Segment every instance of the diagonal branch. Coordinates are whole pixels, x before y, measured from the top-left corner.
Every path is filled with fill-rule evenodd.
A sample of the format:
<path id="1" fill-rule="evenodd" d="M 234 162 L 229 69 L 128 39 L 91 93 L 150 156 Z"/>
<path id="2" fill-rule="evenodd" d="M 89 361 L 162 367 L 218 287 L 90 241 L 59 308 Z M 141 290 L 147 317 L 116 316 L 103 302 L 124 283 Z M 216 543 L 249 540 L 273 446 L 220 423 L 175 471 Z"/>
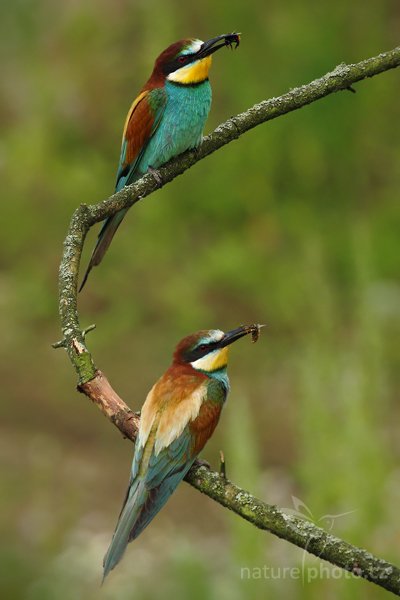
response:
<path id="1" fill-rule="evenodd" d="M 59 273 L 59 306 L 63 338 L 55 347 L 64 347 L 79 378 L 79 390 L 85 393 L 119 429 L 128 439 L 135 440 L 140 416 L 131 411 L 115 392 L 103 374 L 96 369 L 92 356 L 85 343 L 85 331 L 81 330 L 77 306 L 77 290 L 80 260 L 86 235 L 92 226 L 123 208 L 127 208 L 169 182 L 199 161 L 256 126 L 302 107 L 335 92 L 348 89 L 357 82 L 391 69 L 400 66 L 400 46 L 392 50 L 355 64 L 338 66 L 331 72 L 305 85 L 293 89 L 282 96 L 263 101 L 222 124 L 210 135 L 204 138 L 199 150 L 187 152 L 171 161 L 160 169 L 157 177 L 149 174 L 100 203 L 93 205 L 82 205 L 74 212 L 65 241 Z M 268 531 L 328 561 L 370 581 L 400 596 L 400 569 L 327 533 L 313 524 L 283 513 L 277 507 L 266 504 L 208 469 L 195 465 L 187 475 L 186 481 L 219 503 L 260 528 Z"/>

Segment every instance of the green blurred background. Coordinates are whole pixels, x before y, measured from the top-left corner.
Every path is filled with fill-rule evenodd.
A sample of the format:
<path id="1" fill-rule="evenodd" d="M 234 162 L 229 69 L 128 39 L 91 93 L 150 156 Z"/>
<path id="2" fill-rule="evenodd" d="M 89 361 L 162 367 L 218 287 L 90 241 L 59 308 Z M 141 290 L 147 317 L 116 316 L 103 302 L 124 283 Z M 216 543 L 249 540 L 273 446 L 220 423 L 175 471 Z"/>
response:
<path id="1" fill-rule="evenodd" d="M 242 44 L 237 52 L 219 51 L 212 68 L 213 105 L 206 132 L 228 117 L 261 100 L 318 77 L 341 62 L 355 62 L 398 45 L 400 6 L 396 0 L 317 2 L 310 0 L 178 3 L 155 0 L 17 1 L 1 4 L 3 67 L 1 103 L 2 252 L 0 261 L 1 381 L 2 386 L 0 454 L 2 474 L 0 584 L 2 598 L 35 600 L 200 598 L 240 600 L 250 598 L 384 598 L 388 594 L 365 582 L 347 579 L 340 573 L 324 572 L 308 582 L 319 563 L 294 547 L 252 527 L 184 484 L 151 526 L 132 544 L 119 568 L 100 589 L 102 558 L 111 537 L 128 479 L 133 448 L 75 388 L 76 378 L 63 350 L 53 351 L 49 345 L 60 337 L 57 304 L 57 268 L 69 219 L 77 204 L 101 201 L 113 191 L 122 127 L 130 103 L 150 73 L 155 56 L 170 43 L 187 35 L 204 39 L 233 30 L 243 31 Z M 217 468 L 219 448 L 225 451 L 229 478 L 265 500 L 293 510 L 293 496 L 302 500 L 301 512 L 328 528 L 326 516 L 355 511 L 334 520 L 333 533 L 400 564 L 399 375 L 400 294 L 399 207 L 400 165 L 399 122 L 400 71 L 391 71 L 356 86 L 357 94 L 343 92 L 260 127 L 213 155 L 131 210 L 101 267 L 94 271 L 80 300 L 81 325 L 98 324 L 88 341 L 96 361 L 132 408 L 139 409 L 149 388 L 168 365 L 174 345 L 183 335 L 202 328 L 230 328 L 253 321 L 269 323 L 257 346 L 243 340 L 231 352 L 231 395 L 219 427 L 203 455 Z M 274 567 L 268 578 L 243 580 L 241 568 L 256 568 Z M 283 568 L 304 568 L 305 581 L 283 574 Z M 92 231 L 85 248 L 85 265 L 97 233 Z"/>

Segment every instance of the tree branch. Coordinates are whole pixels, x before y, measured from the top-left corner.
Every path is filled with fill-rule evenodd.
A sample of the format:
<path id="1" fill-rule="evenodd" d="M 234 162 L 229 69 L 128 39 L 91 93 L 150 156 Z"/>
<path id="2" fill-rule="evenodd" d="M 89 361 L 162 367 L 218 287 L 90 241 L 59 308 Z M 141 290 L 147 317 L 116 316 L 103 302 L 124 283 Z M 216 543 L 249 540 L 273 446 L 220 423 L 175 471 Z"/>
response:
<path id="1" fill-rule="evenodd" d="M 131 206 L 178 176 L 197 162 L 256 126 L 302 107 L 335 92 L 350 89 L 354 83 L 396 67 L 400 66 L 400 46 L 390 51 L 352 65 L 340 65 L 322 77 L 290 91 L 282 96 L 264 101 L 223 123 L 210 135 L 204 138 L 199 150 L 187 152 L 172 160 L 158 171 L 158 177 L 148 173 L 134 184 L 123 189 L 106 200 L 94 205 L 82 205 L 74 212 L 64 244 L 64 249 L 59 272 L 59 306 L 63 338 L 55 347 L 64 347 L 78 375 L 79 381 L 78 389 L 87 395 L 118 428 L 124 436 L 134 441 L 139 423 L 139 416 L 131 411 L 113 389 L 104 375 L 96 369 L 93 359 L 85 343 L 85 331 L 81 331 L 77 306 L 77 290 L 80 260 L 86 235 L 92 226 L 123 208 Z M 284 513 L 274 506 L 266 504 L 219 475 L 199 465 L 194 465 L 186 477 L 186 481 L 200 491 L 261 529 L 266 530 L 330 562 L 370 581 L 400 596 L 400 569 L 331 535 L 309 522 Z"/>

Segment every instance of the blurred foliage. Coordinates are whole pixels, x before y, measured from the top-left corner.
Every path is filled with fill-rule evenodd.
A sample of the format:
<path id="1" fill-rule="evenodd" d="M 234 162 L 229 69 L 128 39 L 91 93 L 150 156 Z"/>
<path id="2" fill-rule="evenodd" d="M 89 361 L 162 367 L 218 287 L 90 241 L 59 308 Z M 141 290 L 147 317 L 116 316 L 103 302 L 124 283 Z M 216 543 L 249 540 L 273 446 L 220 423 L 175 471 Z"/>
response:
<path id="1" fill-rule="evenodd" d="M 229 476 L 267 501 L 293 509 L 292 495 L 300 498 L 317 523 L 325 515 L 356 511 L 335 520 L 333 532 L 399 564 L 400 445 L 398 392 L 400 367 L 399 202 L 400 173 L 399 116 L 399 71 L 392 71 L 356 86 L 357 95 L 342 92 L 256 129 L 206 160 L 133 209 L 118 233 L 102 266 L 94 271 L 80 300 L 82 324 L 98 323 L 88 342 L 95 358 L 127 402 L 137 410 L 151 385 L 167 366 L 174 344 L 186 334 L 201 328 L 230 328 L 254 320 L 269 323 L 256 347 L 242 341 L 231 353 L 232 394 L 218 429 L 204 454 L 217 467 L 219 447 L 225 450 Z M 0 260 L 1 377 L 2 387 L 0 457 L 2 471 L 0 572 L 1 597 L 13 599 L 211 598 L 237 600 L 277 595 L 283 598 L 382 598 L 386 595 L 365 582 L 326 576 L 304 582 L 275 571 L 275 578 L 241 580 L 241 567 L 313 567 L 320 564 L 286 543 L 258 531 L 184 485 L 142 537 L 130 547 L 120 568 L 100 590 L 101 560 L 112 534 L 128 475 L 133 450 L 87 401 L 76 395 L 74 374 L 63 352 L 49 348 L 60 337 L 57 313 L 57 268 L 68 221 L 77 203 L 100 201 L 112 193 L 122 126 L 129 104 L 149 74 L 155 56 L 172 41 L 192 35 L 204 39 L 236 29 L 244 33 L 238 52 L 221 52 L 215 57 L 212 75 L 214 102 L 207 129 L 256 102 L 319 76 L 341 62 L 359 61 L 398 44 L 400 7 L 396 0 L 315 3 L 311 0 L 234 3 L 226 1 L 188 4 L 150 0 L 71 0 L 63 2 L 16 0 L 1 5 L 3 68 L 0 114 L 2 129 L 0 164 L 3 195 L 2 253 Z M 93 231 L 86 244 L 85 264 L 97 233 Z"/>

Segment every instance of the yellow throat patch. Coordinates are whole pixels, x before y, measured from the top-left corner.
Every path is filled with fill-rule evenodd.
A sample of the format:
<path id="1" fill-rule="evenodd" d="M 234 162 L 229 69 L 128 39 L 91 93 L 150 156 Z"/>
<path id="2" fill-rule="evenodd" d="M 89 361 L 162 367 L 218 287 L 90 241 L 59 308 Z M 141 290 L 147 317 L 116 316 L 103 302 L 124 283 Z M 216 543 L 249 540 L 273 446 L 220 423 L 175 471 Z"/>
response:
<path id="1" fill-rule="evenodd" d="M 169 74 L 167 78 L 170 81 L 186 85 L 200 83 L 208 78 L 208 74 L 212 63 L 212 56 L 208 56 L 187 66 L 181 68 L 174 72 Z"/>
<path id="2" fill-rule="evenodd" d="M 193 367 L 197 370 L 208 372 L 212 372 L 218 370 L 227 366 L 228 362 L 228 356 L 229 348 L 225 347 L 217 351 L 211 353 L 191 363 Z"/>

